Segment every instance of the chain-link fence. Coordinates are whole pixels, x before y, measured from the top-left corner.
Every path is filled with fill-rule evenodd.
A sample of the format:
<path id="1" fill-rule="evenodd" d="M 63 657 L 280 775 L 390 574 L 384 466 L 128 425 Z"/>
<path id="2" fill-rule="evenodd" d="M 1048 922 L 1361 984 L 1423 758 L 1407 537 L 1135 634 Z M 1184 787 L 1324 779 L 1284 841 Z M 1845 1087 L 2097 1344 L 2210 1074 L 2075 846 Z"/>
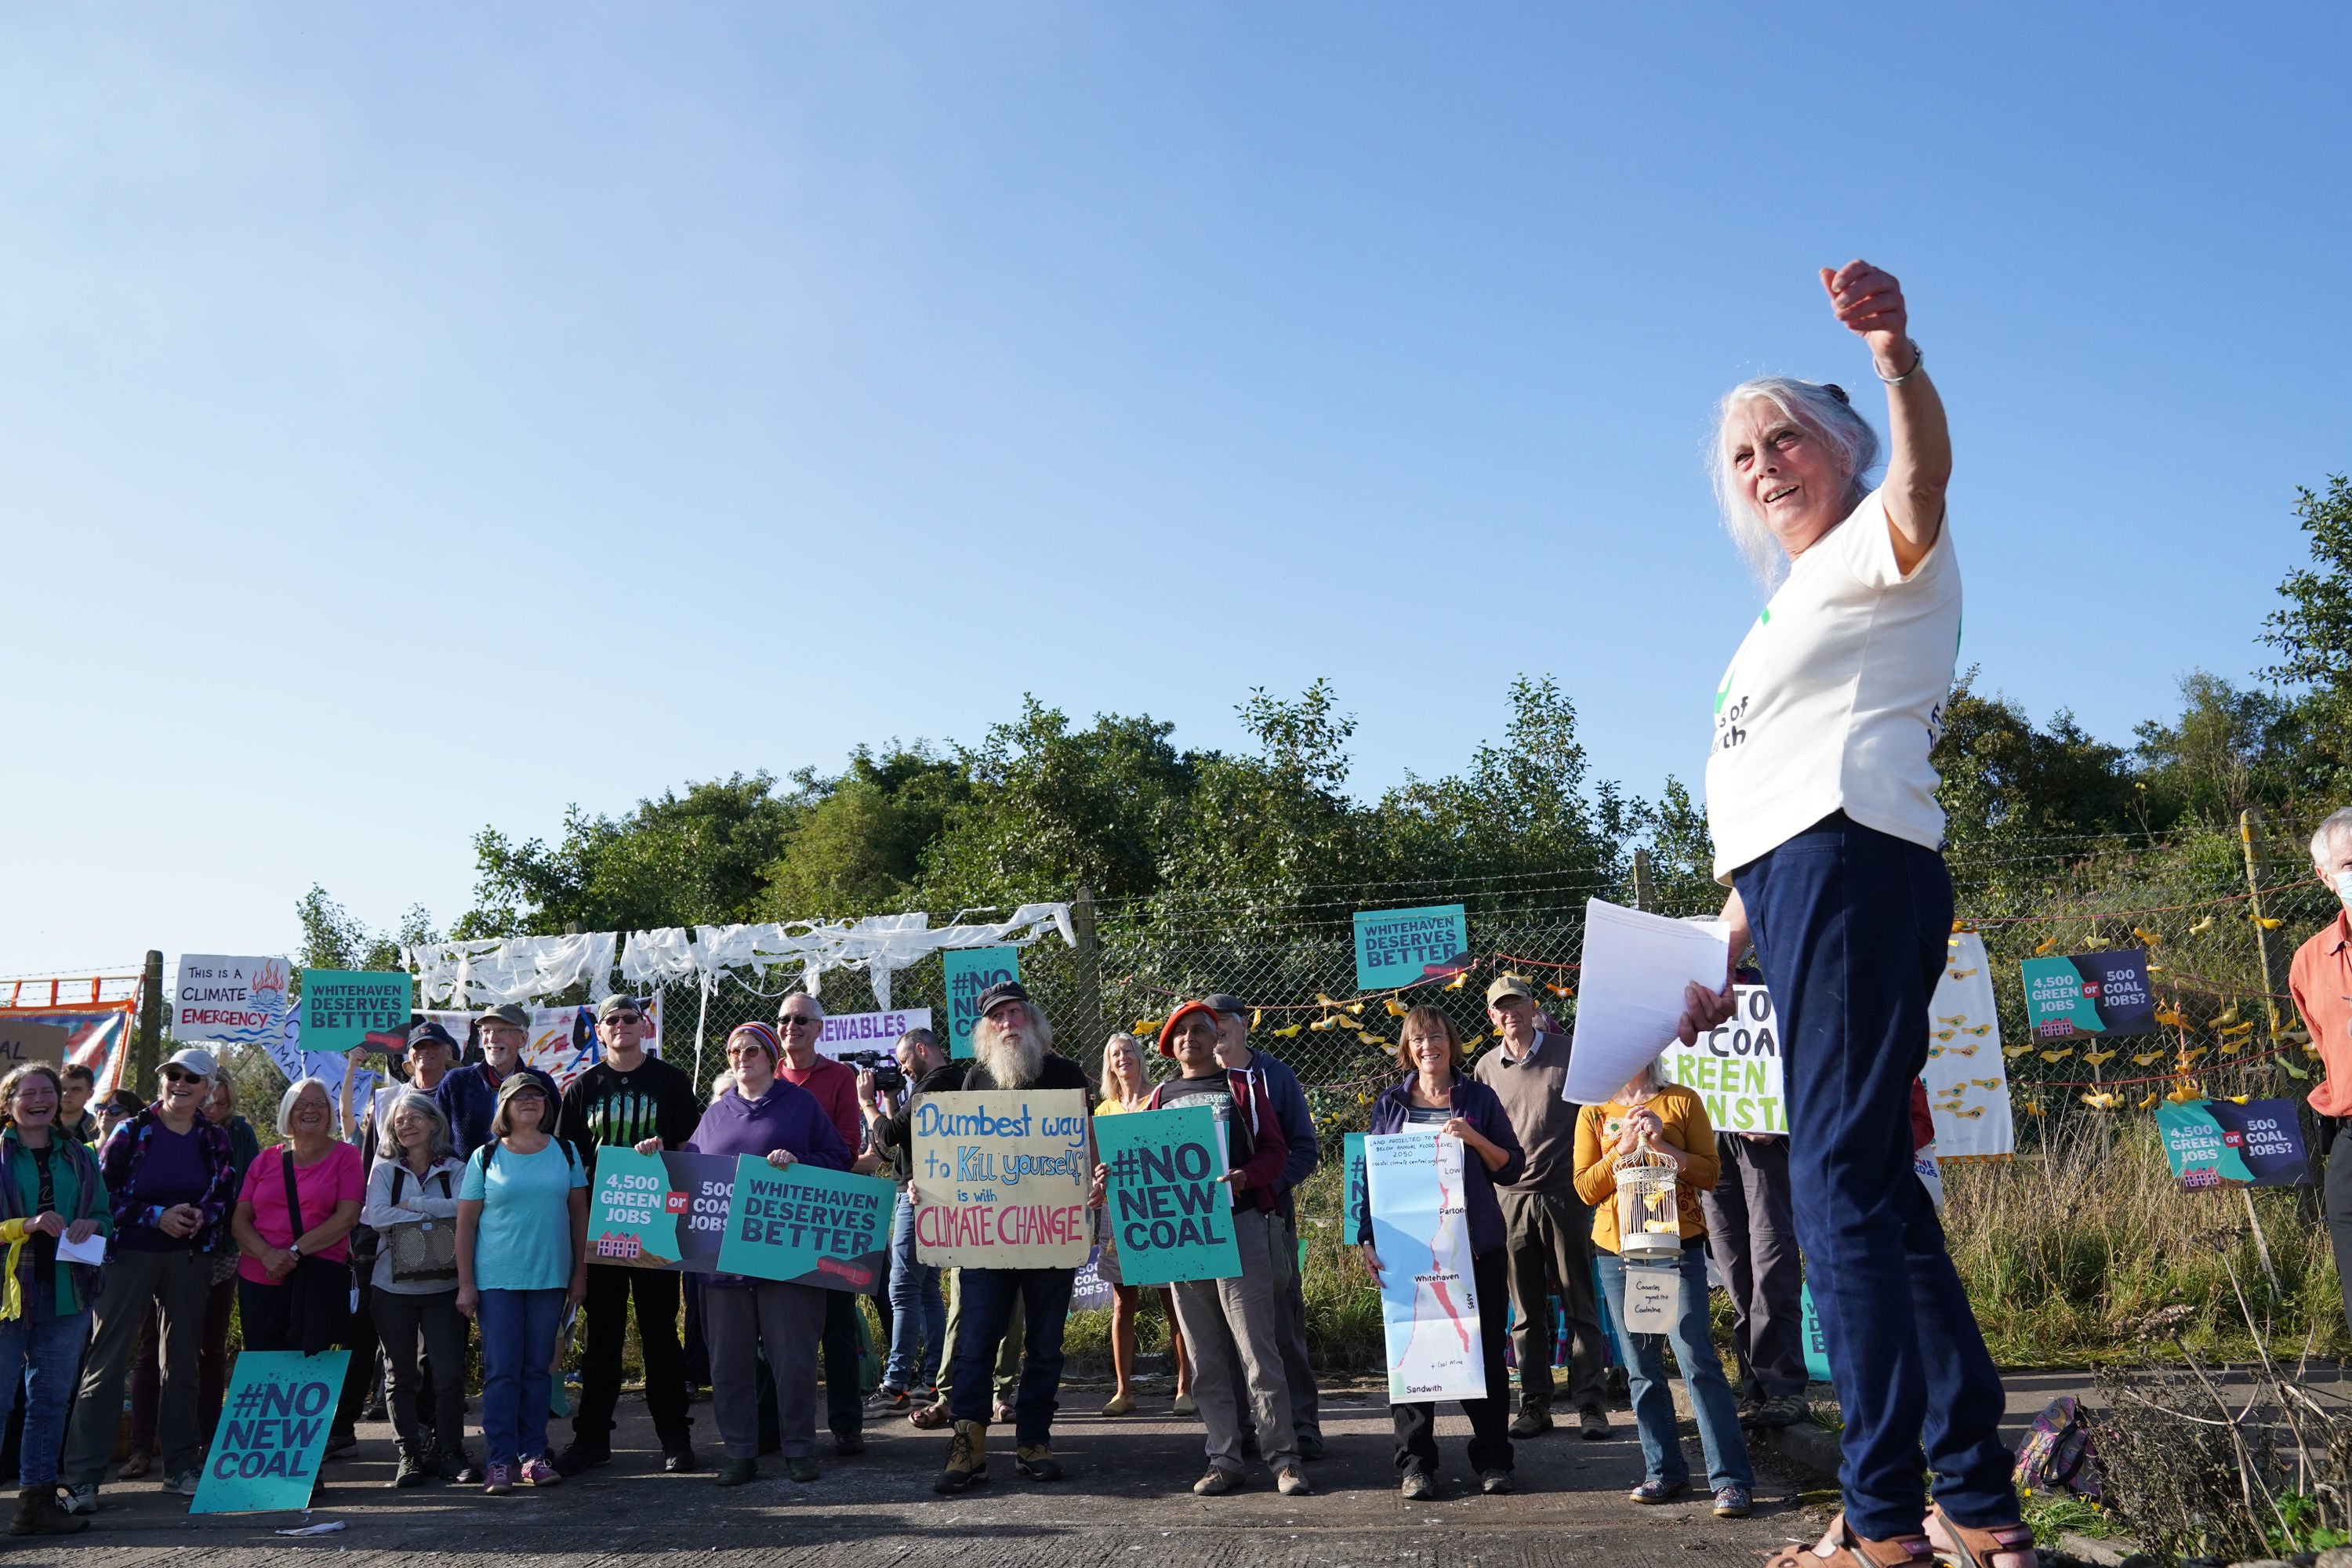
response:
<path id="1" fill-rule="evenodd" d="M 1958 922 L 1984 937 L 2014 1100 L 2028 1115 L 2085 1111 L 2083 1096 L 2117 1095 L 2115 1110 L 2140 1110 L 2183 1080 L 2214 1094 L 2294 1093 L 2316 1068 L 2299 1043 L 2285 974 L 2294 946 L 2338 911 L 2336 897 L 2313 879 L 2300 838 L 2278 830 L 2246 842 L 2237 832 L 2212 832 L 2149 845 L 2112 838 L 2035 838 L 1951 857 Z M 1640 866 L 1623 879 L 1566 875 L 1309 889 L 1283 898 L 1249 891 L 1075 903 L 1076 946 L 1050 935 L 1020 952 L 1020 973 L 1057 1032 L 1056 1047 L 1096 1073 L 1105 1036 L 1119 1028 L 1146 1034 L 1180 999 L 1228 991 L 1259 1010 L 1252 1042 L 1289 1062 L 1307 1087 L 1319 1119 L 1336 1129 L 1360 1125 L 1372 1093 L 1393 1079 L 1397 1024 L 1384 994 L 1358 996 L 1351 917 L 1358 910 L 1462 903 L 1468 918 L 1472 968 L 1456 988 L 1436 981 L 1411 987 L 1399 1001 L 1442 1005 L 1469 1041 L 1487 1035 L 1484 985 L 1500 969 L 1533 979 L 1559 1023 L 1571 1024 L 1587 899 L 1596 897 L 1677 915 L 1716 913 L 1721 892 L 1693 878 L 1650 879 Z M 2165 1023 L 2160 1035 L 2122 1041 L 2102 1060 L 2031 1038 L 2019 964 L 2031 956 L 2145 947 Z M 717 1074 L 727 1029 L 748 1019 L 771 1021 L 801 976 L 790 967 L 724 976 L 705 1005 L 696 986 L 672 985 L 665 995 L 665 1055 L 698 1069 L 702 1083 Z M 892 1004 L 946 1015 L 943 963 L 935 956 L 893 976 Z M 833 1014 L 877 1009 L 868 977 L 852 969 L 823 975 L 823 1002 Z"/>

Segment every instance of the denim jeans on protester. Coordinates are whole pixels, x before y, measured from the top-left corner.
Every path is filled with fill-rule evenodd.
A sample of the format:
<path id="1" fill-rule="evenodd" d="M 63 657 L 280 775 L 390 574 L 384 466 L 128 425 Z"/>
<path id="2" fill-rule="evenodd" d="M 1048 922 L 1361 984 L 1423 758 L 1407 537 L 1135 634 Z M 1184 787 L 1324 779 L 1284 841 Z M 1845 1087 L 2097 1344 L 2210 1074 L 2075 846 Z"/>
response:
<path id="1" fill-rule="evenodd" d="M 566 1289 L 553 1288 L 530 1290 L 488 1289 L 480 1291 L 478 1315 L 483 1368 L 481 1422 L 488 1463 L 511 1465 L 546 1454 L 552 1363 L 556 1335 L 564 1312 Z"/>
<path id="2" fill-rule="evenodd" d="M 26 1408 L 20 1448 L 20 1488 L 29 1489 L 56 1484 L 68 1414 L 79 1381 L 81 1353 L 93 1315 L 88 1308 L 66 1318 L 56 1315 L 54 1294 L 28 1280 L 23 1290 L 24 1310 L 18 1318 L 0 1322 L 0 1384 L 21 1392 Z"/>
<path id="3" fill-rule="evenodd" d="M 1023 1358 L 1014 1401 L 1016 1443 L 1022 1447 L 1048 1444 L 1064 1362 L 1064 1341 L 1075 1269 L 1067 1268 L 1001 1269 L 967 1268 L 958 1270 L 961 1312 L 952 1364 L 951 1415 L 957 1422 L 990 1423 L 993 1363 L 1018 1302 L 1024 1321 Z"/>
<path id="4" fill-rule="evenodd" d="M 919 1262 L 914 1234 L 916 1208 L 908 1192 L 902 1188 L 898 1199 L 892 1228 L 889 1291 L 891 1331 L 888 1356 L 881 1379 L 886 1386 L 900 1390 L 930 1388 L 938 1384 L 947 1312 L 939 1268 Z"/>
<path id="5" fill-rule="evenodd" d="M 1963 1527 L 1995 1528 L 2021 1519 L 2011 1480 L 2011 1455 L 1998 1435 L 2006 1400 L 1925 1188 L 1912 1173 L 1911 1089 L 1927 1059 L 1930 994 L 1948 957 L 1953 904 L 1950 879 L 1939 853 L 1852 822 L 1841 811 L 1734 873 L 1782 1029 L 1794 1217 L 1844 1422 L 1841 1480 L 1848 1520 L 1856 1533 L 1874 1540 L 1917 1533 L 1927 1504 L 1918 1456 L 1924 1447 L 1937 1501 Z"/>
<path id="6" fill-rule="evenodd" d="M 1596 1254 L 1602 1288 L 1629 1373 L 1631 1398 L 1648 1478 L 1676 1485 L 1688 1480 L 1689 1469 L 1679 1441 L 1676 1416 L 1664 1352 L 1670 1342 L 1696 1412 L 1711 1490 L 1731 1484 L 1752 1489 L 1755 1480 L 1734 1398 L 1711 1337 L 1706 1240 L 1697 1237 L 1685 1240 L 1679 1266 L 1682 1309 L 1674 1330 L 1666 1335 L 1628 1333 L 1622 1328 L 1626 1267 L 1621 1256 L 1603 1250 Z"/>

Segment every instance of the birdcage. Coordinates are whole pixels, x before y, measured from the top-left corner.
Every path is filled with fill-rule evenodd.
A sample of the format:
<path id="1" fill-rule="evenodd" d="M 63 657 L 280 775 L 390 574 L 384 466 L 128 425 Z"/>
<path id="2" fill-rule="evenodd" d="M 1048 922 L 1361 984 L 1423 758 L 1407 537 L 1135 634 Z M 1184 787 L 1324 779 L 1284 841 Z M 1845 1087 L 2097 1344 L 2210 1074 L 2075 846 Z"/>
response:
<path id="1" fill-rule="evenodd" d="M 1620 1256 L 1629 1261 L 1679 1258 L 1682 1247 L 1677 1203 L 1678 1170 L 1666 1156 L 1653 1148 L 1644 1135 L 1633 1152 L 1618 1157 L 1614 1164 Z"/>

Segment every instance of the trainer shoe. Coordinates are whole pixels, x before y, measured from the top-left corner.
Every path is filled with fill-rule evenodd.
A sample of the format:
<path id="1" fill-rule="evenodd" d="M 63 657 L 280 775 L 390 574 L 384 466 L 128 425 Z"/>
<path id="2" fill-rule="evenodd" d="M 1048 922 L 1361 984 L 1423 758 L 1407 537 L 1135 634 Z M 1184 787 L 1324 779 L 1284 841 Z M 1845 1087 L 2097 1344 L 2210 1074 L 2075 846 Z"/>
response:
<path id="1" fill-rule="evenodd" d="M 1547 1407 L 1524 1405 L 1519 1414 L 1508 1426 L 1508 1436 L 1521 1439 L 1530 1438 L 1551 1429 L 1555 1424 Z"/>
<path id="2" fill-rule="evenodd" d="M 1605 1411 L 1596 1404 L 1580 1407 L 1580 1435 L 1584 1440 L 1594 1441 L 1608 1439 L 1612 1436 L 1612 1428 Z"/>
<path id="3" fill-rule="evenodd" d="M 191 1498 L 195 1497 L 201 1483 L 201 1471 L 194 1469 L 190 1469 L 166 1479 L 160 1489 L 166 1492 Z"/>
<path id="4" fill-rule="evenodd" d="M 1810 1409 L 1810 1402 L 1801 1395 L 1781 1395 L 1766 1400 L 1759 1409 L 1757 1415 L 1757 1425 L 1766 1427 L 1782 1427 L 1793 1425 L 1804 1418 Z"/>
<path id="5" fill-rule="evenodd" d="M 1286 1466 L 1276 1474 L 1278 1492 L 1285 1496 L 1300 1496 L 1312 1495 L 1312 1487 L 1302 1469 L 1296 1466 Z"/>
<path id="6" fill-rule="evenodd" d="M 1749 1517 L 1752 1511 L 1752 1501 L 1748 1489 L 1734 1484 L 1717 1488 L 1713 1494 L 1713 1512 L 1717 1518 L 1734 1519 Z"/>
<path id="7" fill-rule="evenodd" d="M 575 1436 L 572 1443 L 553 1459 L 551 1468 L 558 1477 L 570 1477 L 609 1463 L 612 1457 L 608 1439 L 595 1439 Z"/>
<path id="8" fill-rule="evenodd" d="M 1481 1494 L 1491 1496 L 1508 1495 L 1515 1491 L 1515 1482 L 1511 1472 L 1504 1470 L 1486 1470 L 1479 1474 Z"/>
<path id="9" fill-rule="evenodd" d="M 58 1505 L 68 1514 L 88 1515 L 97 1512 L 99 1487 L 95 1482 L 64 1488 Z"/>
<path id="10" fill-rule="evenodd" d="M 740 1459 L 730 1458 L 721 1460 L 717 1469 L 715 1484 L 720 1487 L 734 1487 L 748 1483 L 757 1479 L 759 1471 L 756 1459 Z"/>
<path id="11" fill-rule="evenodd" d="M 695 1473 L 702 1468 L 689 1441 L 681 1442 L 666 1448 L 662 1467 L 664 1473 L 674 1474 Z"/>
<path id="12" fill-rule="evenodd" d="M 505 1463 L 493 1462 L 488 1465 L 483 1490 L 485 1495 L 502 1496 L 509 1494 L 513 1489 L 512 1468 Z"/>
<path id="13" fill-rule="evenodd" d="M 1318 1429 L 1302 1426 L 1295 1433 L 1295 1446 L 1301 1458 L 1307 1461 L 1317 1461 L 1324 1458 L 1327 1447 L 1325 1438 Z"/>
<path id="14" fill-rule="evenodd" d="M 1629 1500 L 1638 1504 L 1652 1506 L 1664 1504 L 1684 1496 L 1688 1490 L 1688 1481 L 1668 1482 L 1655 1479 L 1647 1479 L 1629 1492 Z"/>
<path id="15" fill-rule="evenodd" d="M 541 1454 L 522 1462 L 520 1472 L 520 1481 L 534 1487 L 547 1487 L 558 1484 L 564 1479 L 561 1471 Z"/>
<path id="16" fill-rule="evenodd" d="M 1241 1473 L 1213 1467 L 1191 1489 L 1197 1495 L 1206 1497 L 1223 1496 L 1243 1489 L 1245 1481 Z"/>
<path id="17" fill-rule="evenodd" d="M 1405 1473 L 1401 1481 L 1401 1496 L 1406 1500 L 1430 1500 L 1437 1495 L 1433 1479 L 1423 1471 L 1412 1470 Z"/>

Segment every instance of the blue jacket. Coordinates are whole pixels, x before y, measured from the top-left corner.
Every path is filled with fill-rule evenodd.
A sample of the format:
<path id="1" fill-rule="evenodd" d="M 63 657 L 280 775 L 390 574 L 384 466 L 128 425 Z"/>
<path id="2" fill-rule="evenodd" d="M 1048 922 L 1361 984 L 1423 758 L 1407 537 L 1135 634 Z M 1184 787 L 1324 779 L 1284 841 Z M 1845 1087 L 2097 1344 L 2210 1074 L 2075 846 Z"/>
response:
<path id="1" fill-rule="evenodd" d="M 1301 1085 L 1293 1068 L 1254 1046 L 1251 1066 L 1245 1071 L 1264 1089 L 1289 1151 L 1276 1189 L 1285 1215 L 1291 1210 L 1290 1193 L 1313 1174 L 1319 1162 L 1319 1149 L 1313 1116 Z"/>
<path id="2" fill-rule="evenodd" d="M 1490 1173 L 1475 1151 L 1465 1147 L 1465 1202 L 1474 1258 L 1499 1248 L 1506 1244 L 1506 1228 L 1495 1188 L 1517 1182 L 1526 1168 L 1523 1150 L 1497 1096 L 1484 1084 L 1457 1070 L 1454 1079 L 1452 1100 L 1454 1115 L 1469 1122 L 1481 1135 L 1507 1152 L 1506 1163 Z M 1409 1074 L 1381 1095 L 1373 1107 L 1369 1131 L 1373 1134 L 1393 1133 L 1408 1129 L 1411 1095 L 1415 1075 Z M 1368 1243 L 1371 1238 L 1369 1204 L 1357 1239 Z"/>
<path id="3" fill-rule="evenodd" d="M 451 1069 L 434 1089 L 431 1096 L 448 1120 L 454 1152 L 462 1162 L 489 1140 L 489 1130 L 496 1108 L 498 1087 L 492 1080 L 492 1069 L 484 1062 Z M 563 1097 L 551 1077 L 536 1068 L 524 1066 L 518 1069 L 541 1081 L 551 1107 L 560 1107 Z"/>

